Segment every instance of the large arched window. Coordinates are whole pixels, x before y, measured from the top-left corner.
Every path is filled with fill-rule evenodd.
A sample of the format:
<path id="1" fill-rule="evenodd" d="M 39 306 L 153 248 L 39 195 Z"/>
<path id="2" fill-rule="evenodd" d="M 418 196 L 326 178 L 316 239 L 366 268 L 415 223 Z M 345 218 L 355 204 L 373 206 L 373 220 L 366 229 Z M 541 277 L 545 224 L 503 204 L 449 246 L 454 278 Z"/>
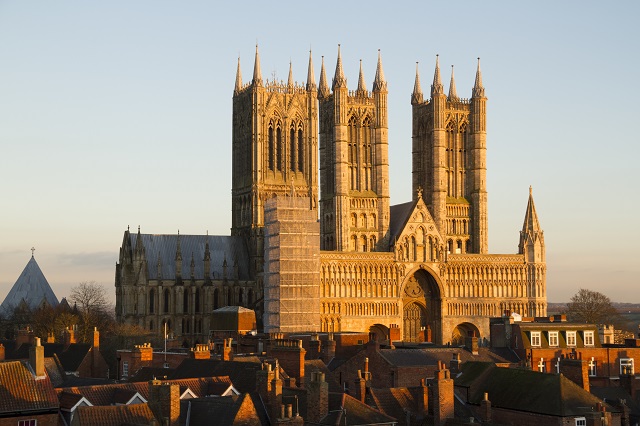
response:
<path id="1" fill-rule="evenodd" d="M 154 289 L 151 289 L 149 293 L 149 313 L 152 314 L 154 313 L 155 307 L 155 293 Z"/>
<path id="2" fill-rule="evenodd" d="M 274 155 L 275 151 L 274 144 L 274 134 L 273 123 L 269 123 L 268 134 L 268 166 L 270 170 L 275 170 L 275 160 Z"/>
<path id="3" fill-rule="evenodd" d="M 164 292 L 164 313 L 168 313 L 169 311 L 170 294 L 168 289 L 165 289 Z"/>
<path id="4" fill-rule="evenodd" d="M 283 147 L 282 134 L 282 130 L 278 124 L 276 131 L 276 166 L 277 170 L 282 171 L 283 159 Z"/>
<path id="5" fill-rule="evenodd" d="M 298 148 L 297 153 L 298 155 L 297 170 L 301 172 L 304 171 L 303 164 L 304 166 L 304 148 L 303 131 L 301 126 L 299 126 L 298 131 Z"/>
<path id="6" fill-rule="evenodd" d="M 290 170 L 292 171 L 296 171 L 296 162 L 297 158 L 296 151 L 296 140 L 295 135 L 296 137 L 295 124 L 293 123 L 291 124 L 289 140 L 290 152 Z"/>
<path id="7" fill-rule="evenodd" d="M 357 140 L 357 130 L 356 119 L 352 116 L 348 122 L 348 145 L 349 179 L 349 187 L 352 191 L 358 189 L 358 163 Z"/>
<path id="8" fill-rule="evenodd" d="M 363 122 L 362 127 L 362 148 L 363 156 L 362 161 L 364 169 L 364 189 L 368 190 L 372 189 L 372 158 L 371 137 L 371 133 L 370 118 L 366 117 Z"/>

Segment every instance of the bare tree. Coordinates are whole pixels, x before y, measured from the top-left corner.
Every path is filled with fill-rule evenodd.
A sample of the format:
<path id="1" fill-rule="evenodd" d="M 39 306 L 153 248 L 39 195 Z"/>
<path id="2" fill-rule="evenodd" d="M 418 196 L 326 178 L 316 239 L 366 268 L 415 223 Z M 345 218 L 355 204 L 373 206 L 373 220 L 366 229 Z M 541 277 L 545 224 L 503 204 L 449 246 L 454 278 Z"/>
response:
<path id="1" fill-rule="evenodd" d="M 86 281 L 80 283 L 71 289 L 71 293 L 69 298 L 75 309 L 80 320 L 79 329 L 79 340 L 86 342 L 90 342 L 91 334 L 93 327 L 97 327 L 103 331 L 106 331 L 103 326 L 109 326 L 112 322 L 112 316 L 110 306 L 106 297 L 106 289 L 94 281 Z"/>
<path id="2" fill-rule="evenodd" d="M 614 306 L 609 298 L 603 294 L 599 292 L 586 289 L 580 289 L 575 295 L 571 297 L 570 301 L 567 305 L 567 315 L 570 321 L 593 324 L 616 324 L 620 322 L 620 317 Z"/>

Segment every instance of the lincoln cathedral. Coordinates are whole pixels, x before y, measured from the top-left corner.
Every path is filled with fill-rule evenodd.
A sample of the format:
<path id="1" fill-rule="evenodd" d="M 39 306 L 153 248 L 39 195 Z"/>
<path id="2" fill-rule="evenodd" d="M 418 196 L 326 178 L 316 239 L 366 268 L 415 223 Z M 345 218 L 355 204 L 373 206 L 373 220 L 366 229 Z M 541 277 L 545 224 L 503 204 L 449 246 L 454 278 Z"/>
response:
<path id="1" fill-rule="evenodd" d="M 410 100 L 412 107 L 412 201 L 390 206 L 389 181 L 387 84 L 379 51 L 373 84 L 367 87 L 362 64 L 355 90 L 348 88 L 339 47 L 331 85 L 323 60 L 317 85 L 311 54 L 305 84 L 295 84 L 290 67 L 287 83 L 263 79 L 257 48 L 250 81 L 244 83 L 239 60 L 233 93 L 232 180 L 232 227 L 230 236 L 147 234 L 125 230 L 115 275 L 117 319 L 161 334 L 165 325 L 174 336 L 191 344 L 208 340 L 213 310 L 231 305 L 255 310 L 259 329 L 268 332 L 374 332 L 384 339 L 455 344 L 468 335 L 489 337 L 489 318 L 502 315 L 507 310 L 527 317 L 546 316 L 546 272 L 544 239 L 530 189 L 517 254 L 489 254 L 486 169 L 486 99 L 479 62 L 470 98 L 459 97 L 452 72 L 448 92 L 444 89 L 437 57 L 430 92 L 423 93 L 418 70 Z"/>

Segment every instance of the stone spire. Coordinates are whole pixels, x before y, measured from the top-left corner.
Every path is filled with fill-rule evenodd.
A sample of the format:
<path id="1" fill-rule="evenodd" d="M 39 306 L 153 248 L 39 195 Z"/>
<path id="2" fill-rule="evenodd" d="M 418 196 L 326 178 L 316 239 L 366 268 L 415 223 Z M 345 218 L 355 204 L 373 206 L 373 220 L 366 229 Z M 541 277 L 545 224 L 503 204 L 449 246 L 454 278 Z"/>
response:
<path id="1" fill-rule="evenodd" d="M 532 194 L 532 189 L 530 186 L 529 191 L 529 197 L 522 230 L 520 233 L 519 253 L 525 255 L 525 260 L 529 262 L 544 262 L 545 256 L 544 234 L 543 234 L 536 211 Z"/>
<path id="2" fill-rule="evenodd" d="M 455 101 L 459 99 L 457 94 L 454 75 L 454 67 L 452 64 L 451 69 L 451 77 L 449 91 L 448 97 L 450 101 Z"/>
<path id="3" fill-rule="evenodd" d="M 255 55 L 254 68 L 252 84 L 256 86 L 260 86 L 262 83 L 262 81 L 260 63 L 258 48 L 258 45 L 256 45 L 256 51 Z"/>
<path id="4" fill-rule="evenodd" d="M 343 69 L 341 57 L 340 45 L 338 45 L 338 54 L 335 73 L 332 86 L 332 90 L 334 91 L 338 88 L 346 88 L 347 84 Z"/>
<path id="5" fill-rule="evenodd" d="M 378 49 L 378 58 L 376 72 L 373 85 L 373 91 L 381 91 L 386 90 L 387 86 L 387 82 L 386 82 L 383 69 L 380 49 Z"/>
<path id="6" fill-rule="evenodd" d="M 362 60 L 360 60 L 360 65 L 358 82 L 357 91 L 359 93 L 366 93 L 366 84 L 364 79 L 364 75 L 362 65 Z"/>
<path id="7" fill-rule="evenodd" d="M 330 90 L 327 81 L 326 73 L 325 71 L 324 56 L 322 56 L 321 67 L 320 80 L 319 84 L 318 97 L 321 98 L 325 98 L 329 96 L 330 94 Z"/>
<path id="8" fill-rule="evenodd" d="M 234 94 L 238 94 L 242 87 L 242 78 L 241 74 L 240 57 L 238 57 L 238 60 L 236 78 L 235 85 Z"/>
<path id="9" fill-rule="evenodd" d="M 431 95 L 433 96 L 439 94 L 443 94 L 443 86 L 441 81 L 439 63 L 439 55 L 436 55 L 436 63 L 434 75 L 433 83 L 431 86 Z"/>
<path id="10" fill-rule="evenodd" d="M 412 104 L 417 103 L 422 103 L 423 101 L 423 93 L 421 87 L 419 75 L 418 62 L 416 62 L 416 73 L 414 87 L 411 100 Z"/>
<path id="11" fill-rule="evenodd" d="M 312 58 L 312 54 L 310 50 L 309 59 L 308 72 L 306 88 L 309 91 L 316 90 L 316 86 L 314 72 Z"/>
<path id="12" fill-rule="evenodd" d="M 532 194 L 532 188 L 530 185 L 529 192 L 529 197 L 525 217 L 522 230 L 523 233 L 534 233 L 541 232 L 541 229 L 538 217 L 536 211 Z"/>
<path id="13" fill-rule="evenodd" d="M 485 95 L 485 90 L 482 82 L 482 78 L 480 66 L 480 58 L 478 57 L 477 71 L 476 74 L 475 83 L 473 88 L 472 95 L 474 98 L 477 97 L 484 97 Z"/>
<path id="14" fill-rule="evenodd" d="M 294 86 L 294 83 L 292 71 L 292 63 L 290 60 L 290 64 L 289 71 L 287 85 L 289 92 L 291 92 Z"/>

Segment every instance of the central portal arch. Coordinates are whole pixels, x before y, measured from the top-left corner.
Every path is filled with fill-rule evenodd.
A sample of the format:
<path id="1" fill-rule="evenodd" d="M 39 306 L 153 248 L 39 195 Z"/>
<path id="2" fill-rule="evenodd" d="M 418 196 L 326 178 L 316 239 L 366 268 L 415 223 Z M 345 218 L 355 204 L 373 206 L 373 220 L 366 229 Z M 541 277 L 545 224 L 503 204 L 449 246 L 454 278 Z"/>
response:
<path id="1" fill-rule="evenodd" d="M 408 279 L 405 285 L 403 295 L 403 340 L 407 342 L 425 342 L 442 343 L 441 328 L 441 297 L 439 287 L 435 279 L 430 273 L 423 269 L 419 269 L 412 274 Z"/>

